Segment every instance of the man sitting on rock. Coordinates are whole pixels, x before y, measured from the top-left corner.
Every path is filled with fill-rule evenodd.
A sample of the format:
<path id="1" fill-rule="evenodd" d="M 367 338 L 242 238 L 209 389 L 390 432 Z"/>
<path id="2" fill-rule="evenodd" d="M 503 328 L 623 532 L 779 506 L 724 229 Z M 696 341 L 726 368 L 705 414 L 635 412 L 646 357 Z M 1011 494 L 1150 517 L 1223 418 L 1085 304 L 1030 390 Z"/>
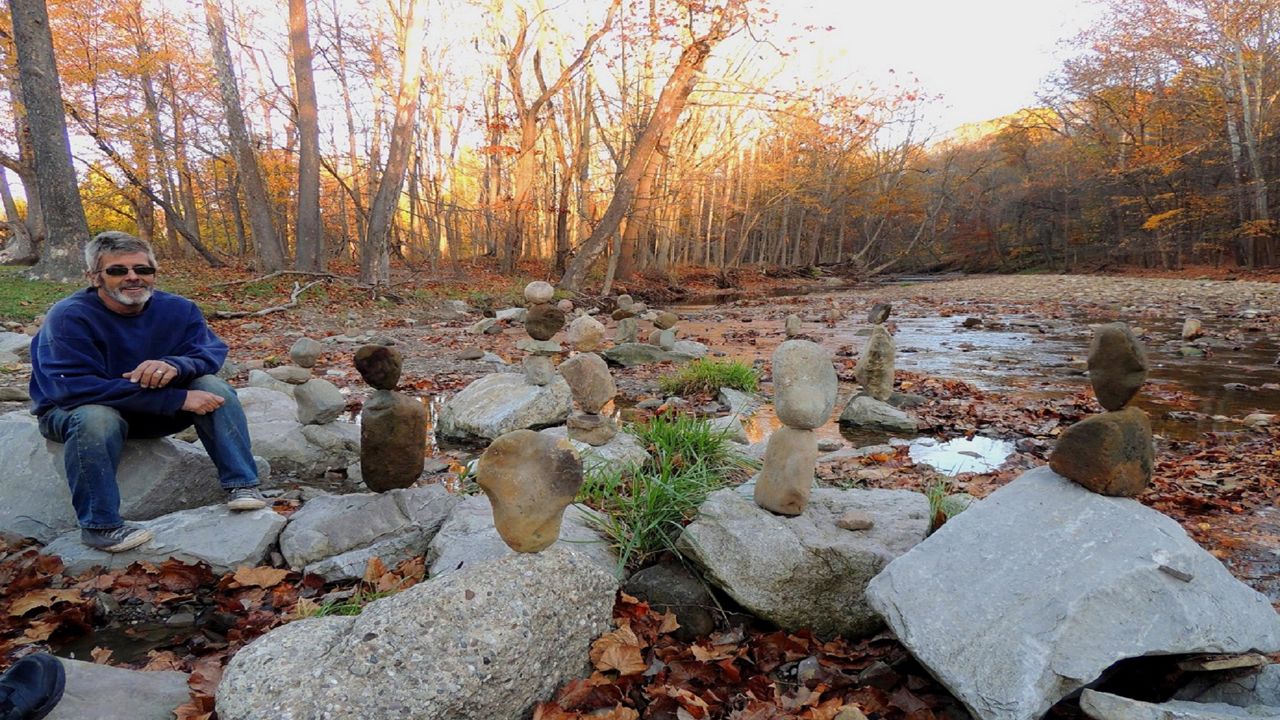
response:
<path id="1" fill-rule="evenodd" d="M 109 552 L 122 552 L 151 540 L 151 531 L 122 522 L 116 472 L 126 438 L 159 438 L 194 426 L 217 470 L 230 510 L 255 510 L 267 505 L 260 491 L 244 412 L 232 387 L 215 376 L 227 354 L 228 346 L 208 328 L 198 307 L 186 298 L 153 289 L 157 265 L 150 243 L 124 233 L 112 231 L 98 234 L 84 249 L 90 287 L 55 303 L 32 342 L 30 393 L 42 436 L 64 444 L 65 469 L 84 545 Z"/>

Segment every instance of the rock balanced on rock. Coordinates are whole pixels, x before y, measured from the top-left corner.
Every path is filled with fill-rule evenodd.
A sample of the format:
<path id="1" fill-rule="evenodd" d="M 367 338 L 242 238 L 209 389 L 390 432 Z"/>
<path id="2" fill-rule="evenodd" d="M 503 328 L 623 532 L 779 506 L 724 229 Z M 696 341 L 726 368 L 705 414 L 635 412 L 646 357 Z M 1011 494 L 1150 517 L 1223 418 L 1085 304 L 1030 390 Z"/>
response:
<path id="1" fill-rule="evenodd" d="M 830 352 L 815 343 L 803 340 L 788 340 L 779 345 L 771 358 L 777 418 L 785 425 L 770 436 L 765 452 L 762 470 L 756 478 L 754 496 L 757 505 L 772 512 L 785 515 L 800 515 L 807 505 L 814 480 L 814 471 L 818 454 L 817 437 L 814 430 L 827 422 L 835 405 L 838 381 Z"/>
<path id="2" fill-rule="evenodd" d="M 379 492 L 408 487 L 414 483 L 422 472 L 426 445 L 427 410 L 421 401 L 395 391 L 402 367 L 401 354 L 393 348 L 379 345 L 365 345 L 355 352 L 355 366 L 362 376 L 375 390 L 361 411 L 361 468 L 365 484 L 372 490 Z"/>
<path id="3" fill-rule="evenodd" d="M 649 337 L 650 344 L 658 346 L 665 350 L 673 349 L 678 338 L 679 332 L 677 325 L 680 319 L 678 315 L 670 311 L 661 311 L 653 321 L 655 328 Z"/>
<path id="4" fill-rule="evenodd" d="M 868 320 L 873 326 L 871 334 L 859 357 L 855 370 L 856 378 L 866 394 L 881 402 L 887 401 L 893 391 L 896 349 L 893 338 L 883 324 L 888 317 L 891 309 L 888 303 L 878 303 L 868 312 Z"/>
<path id="5" fill-rule="evenodd" d="M 617 427 L 610 417 L 600 414 L 601 409 L 616 395 L 616 386 L 605 361 L 596 353 L 579 353 L 559 365 L 560 373 L 568 383 L 574 400 L 580 410 L 569 416 L 566 422 L 568 435 L 572 439 L 598 447 L 607 443 L 617 434 Z"/>
<path id="6" fill-rule="evenodd" d="M 563 350 L 552 338 L 565 325 L 565 313 L 550 302 L 554 296 L 554 288 L 546 281 L 534 281 L 527 285 L 524 292 L 525 298 L 529 305 L 524 325 L 531 339 L 523 340 L 516 346 L 530 353 L 524 358 L 523 365 L 527 384 L 544 386 L 550 383 L 555 373 L 553 358 Z"/>
<path id="7" fill-rule="evenodd" d="M 614 339 L 615 344 L 633 343 L 637 341 L 638 335 L 638 322 L 635 316 L 643 310 L 643 306 L 637 304 L 629 294 L 622 294 L 617 297 L 617 305 L 611 316 L 618 323 Z"/>
<path id="8" fill-rule="evenodd" d="M 1136 394 L 1147 377 L 1148 364 L 1142 345 L 1125 323 L 1111 323 L 1097 327 L 1092 341 L 1088 361 L 1090 381 L 1096 396 L 1106 412 L 1092 416 L 1071 426 L 1062 434 L 1049 459 L 1050 467 L 1057 473 L 1101 494 L 1130 497 L 1140 494 L 1150 483 L 1154 464 L 1154 454 L 1150 421 L 1145 412 L 1134 406 L 1125 406 Z"/>
<path id="9" fill-rule="evenodd" d="M 477 464 L 477 482 L 488 498 L 493 508 L 495 526 L 505 543 L 515 551 L 529 553 L 540 551 L 554 543 L 559 537 L 564 510 L 573 500 L 583 481 L 582 464 L 571 443 L 566 438 L 557 439 L 531 430 L 521 429 L 507 433 L 496 439 L 481 456 Z"/>

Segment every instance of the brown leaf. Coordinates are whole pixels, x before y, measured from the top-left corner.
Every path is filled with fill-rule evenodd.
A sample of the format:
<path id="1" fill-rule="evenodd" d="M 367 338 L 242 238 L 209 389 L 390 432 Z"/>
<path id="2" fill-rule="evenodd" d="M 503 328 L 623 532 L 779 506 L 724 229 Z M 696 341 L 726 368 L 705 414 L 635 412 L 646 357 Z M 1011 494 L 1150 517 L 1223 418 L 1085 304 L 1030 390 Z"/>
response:
<path id="1" fill-rule="evenodd" d="M 9 611 L 9 616 L 20 617 L 37 608 L 41 609 L 48 608 L 59 602 L 76 602 L 82 600 L 81 592 L 77 589 L 47 589 L 29 592 L 14 601 L 11 605 Z"/>
<path id="2" fill-rule="evenodd" d="M 31 623 L 25 630 L 22 637 L 27 642 L 43 642 L 47 640 L 60 625 L 60 623 L 52 622 L 37 621 Z"/>
<path id="3" fill-rule="evenodd" d="M 379 557 L 373 556 L 368 562 L 361 581 L 372 586 L 377 585 L 380 579 L 388 573 L 388 569 Z"/>
<path id="4" fill-rule="evenodd" d="M 596 668 L 602 672 L 616 669 L 622 676 L 643 673 L 648 667 L 641 652 L 644 646 L 629 626 L 625 624 L 617 630 L 603 636 L 593 643 L 590 653 L 590 658 Z"/>
<path id="5" fill-rule="evenodd" d="M 234 574 L 234 580 L 242 586 L 268 588 L 272 587 L 280 583 L 289 574 L 288 570 L 263 566 L 253 568 L 243 567 L 238 568 Z"/>
<path id="6" fill-rule="evenodd" d="M 681 627 L 674 613 L 667 611 L 662 618 L 662 622 L 658 629 L 658 634 L 668 634 L 673 632 Z"/>
<path id="7" fill-rule="evenodd" d="M 113 651 L 111 649 L 99 647 L 95 647 L 89 652 L 93 662 L 96 664 L 107 665 Z"/>
<path id="8" fill-rule="evenodd" d="M 183 667 L 179 658 L 172 651 L 164 651 L 152 650 L 147 653 L 148 661 L 146 665 L 141 669 L 144 671 L 165 671 L 169 670 L 178 671 L 182 671 Z"/>

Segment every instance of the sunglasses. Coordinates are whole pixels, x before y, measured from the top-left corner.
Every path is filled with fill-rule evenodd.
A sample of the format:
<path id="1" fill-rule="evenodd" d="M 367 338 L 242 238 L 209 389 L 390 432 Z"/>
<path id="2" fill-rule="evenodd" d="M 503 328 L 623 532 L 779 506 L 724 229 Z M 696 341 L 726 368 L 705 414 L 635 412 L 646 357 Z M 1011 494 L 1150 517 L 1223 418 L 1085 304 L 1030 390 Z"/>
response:
<path id="1" fill-rule="evenodd" d="M 149 265 L 135 265 L 130 267 L 122 265 L 111 265 L 99 271 L 97 271 L 113 277 L 119 277 L 126 276 L 132 270 L 137 276 L 149 276 L 156 274 L 156 268 Z"/>

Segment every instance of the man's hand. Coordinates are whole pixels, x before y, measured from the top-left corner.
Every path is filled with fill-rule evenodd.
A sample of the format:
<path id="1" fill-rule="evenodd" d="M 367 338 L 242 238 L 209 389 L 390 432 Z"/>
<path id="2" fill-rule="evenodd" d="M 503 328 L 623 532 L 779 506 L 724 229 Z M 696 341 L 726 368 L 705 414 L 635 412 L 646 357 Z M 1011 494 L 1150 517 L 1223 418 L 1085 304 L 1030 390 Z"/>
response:
<path id="1" fill-rule="evenodd" d="M 132 371 L 122 376 L 146 388 L 159 388 L 163 387 L 176 378 L 178 373 L 177 369 L 161 360 L 145 360 Z"/>
<path id="2" fill-rule="evenodd" d="M 194 390 L 188 390 L 181 410 L 201 415 L 215 411 L 223 405 L 225 401 L 223 397 L 206 391 Z"/>

